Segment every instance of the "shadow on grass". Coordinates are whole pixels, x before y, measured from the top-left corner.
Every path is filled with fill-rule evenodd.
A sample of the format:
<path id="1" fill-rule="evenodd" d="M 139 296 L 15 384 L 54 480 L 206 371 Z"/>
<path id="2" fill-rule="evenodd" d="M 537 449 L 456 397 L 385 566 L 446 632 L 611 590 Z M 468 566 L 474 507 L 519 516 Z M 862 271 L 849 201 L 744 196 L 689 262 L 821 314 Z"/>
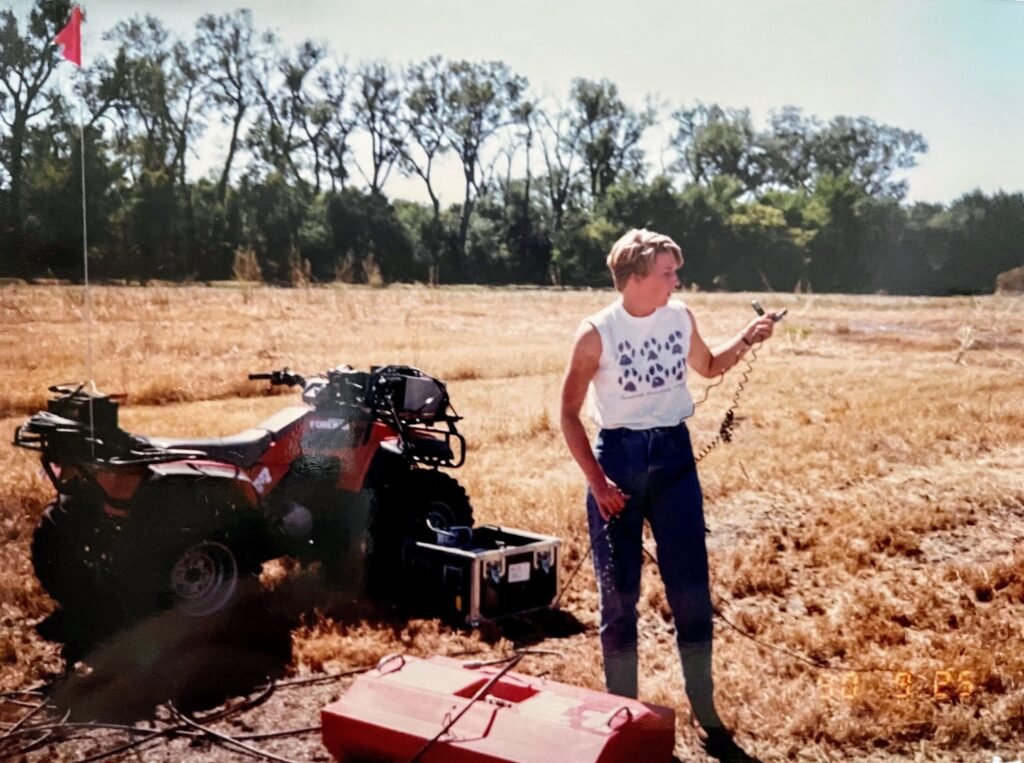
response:
<path id="1" fill-rule="evenodd" d="M 586 626 L 573 615 L 567 611 L 543 609 L 518 615 L 508 616 L 496 621 L 484 623 L 478 628 L 483 641 L 493 644 L 503 639 L 511 641 L 516 648 L 525 648 L 542 642 L 549 639 L 565 638 L 586 632 Z"/>
<path id="2" fill-rule="evenodd" d="M 82 647 L 81 661 L 54 685 L 50 703 L 75 721 L 131 722 L 152 716 L 158 706 L 170 701 L 183 711 L 190 712 L 217 706 L 229 697 L 246 694 L 269 680 L 283 676 L 291 660 L 291 630 L 297 622 L 296 615 L 280 602 L 274 591 L 263 591 L 254 580 L 239 591 L 235 604 L 219 613 L 197 619 L 173 610 L 160 612 L 113 633 L 92 647 Z M 79 656 L 77 644 L 68 644 L 64 652 L 69 653 Z"/>
<path id="3" fill-rule="evenodd" d="M 397 604 L 354 597 L 327 586 L 320 575 L 305 569 L 289 575 L 270 590 L 254 580 L 241 584 L 234 603 L 222 612 L 197 619 L 174 610 L 162 611 L 90 644 L 68 644 L 65 651 L 70 661 L 82 660 L 52 686 L 51 703 L 75 721 L 131 722 L 152 717 L 159 706 L 171 701 L 180 710 L 190 712 L 217 707 L 230 698 L 245 695 L 285 675 L 292 660 L 292 630 L 323 615 L 337 622 L 364 622 L 373 627 L 401 632 L 412 614 Z M 584 632 L 584 626 L 568 612 L 541 610 L 482 624 L 478 631 L 484 643 L 495 643 L 505 638 L 521 649 L 548 639 L 565 637 Z M 65 641 L 61 627 L 72 627 L 59 610 L 38 629 L 49 640 Z"/>

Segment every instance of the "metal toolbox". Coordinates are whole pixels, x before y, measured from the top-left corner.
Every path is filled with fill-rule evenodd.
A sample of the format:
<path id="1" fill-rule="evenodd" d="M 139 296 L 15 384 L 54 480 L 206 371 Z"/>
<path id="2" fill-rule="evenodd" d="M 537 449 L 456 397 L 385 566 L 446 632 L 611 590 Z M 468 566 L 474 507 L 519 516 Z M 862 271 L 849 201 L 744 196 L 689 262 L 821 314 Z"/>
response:
<path id="1" fill-rule="evenodd" d="M 451 545 L 453 534 L 438 538 L 444 543 L 417 542 L 407 547 L 405 555 L 406 580 L 405 599 L 412 610 L 440 616 L 454 623 L 475 626 L 485 621 L 552 606 L 560 593 L 559 571 L 561 539 L 516 529 L 487 525 L 474 528 L 456 545 Z"/>

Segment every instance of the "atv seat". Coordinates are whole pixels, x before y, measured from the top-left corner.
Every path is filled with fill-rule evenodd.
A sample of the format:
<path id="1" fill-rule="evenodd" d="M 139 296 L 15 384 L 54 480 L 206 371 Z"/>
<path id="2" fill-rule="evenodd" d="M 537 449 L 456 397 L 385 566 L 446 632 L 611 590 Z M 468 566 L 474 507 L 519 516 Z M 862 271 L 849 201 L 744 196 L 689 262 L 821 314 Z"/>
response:
<path id="1" fill-rule="evenodd" d="M 214 460 L 223 461 L 247 468 L 255 463 L 270 445 L 273 438 L 271 432 L 261 428 L 251 428 L 238 434 L 220 438 L 189 438 L 185 439 L 156 437 L 145 438 L 148 443 L 156 447 L 166 449 L 201 451 Z"/>
<path id="2" fill-rule="evenodd" d="M 191 438 L 185 439 L 157 437 L 143 438 L 152 445 L 159 448 L 201 451 L 212 459 L 235 464 L 243 468 L 248 468 L 257 462 L 270 445 L 273 440 L 284 435 L 288 429 L 299 422 L 310 410 L 304 406 L 292 406 L 278 412 L 255 427 L 234 435 L 218 438 Z"/>

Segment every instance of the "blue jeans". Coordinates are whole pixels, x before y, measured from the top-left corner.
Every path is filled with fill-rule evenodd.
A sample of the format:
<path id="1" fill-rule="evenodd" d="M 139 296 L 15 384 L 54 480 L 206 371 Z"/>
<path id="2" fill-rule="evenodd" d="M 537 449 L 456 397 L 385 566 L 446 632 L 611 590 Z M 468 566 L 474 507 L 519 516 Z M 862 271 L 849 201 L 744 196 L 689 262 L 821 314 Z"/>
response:
<path id="1" fill-rule="evenodd" d="M 712 618 L 702 494 L 686 424 L 645 430 L 601 429 L 594 446 L 596 458 L 607 475 L 629 496 L 624 510 L 609 522 L 605 523 L 589 490 L 587 496 L 588 521 L 601 604 L 600 636 L 608 691 L 622 696 L 637 697 L 637 607 L 640 591 L 643 522 L 649 521 L 657 545 L 660 572 L 674 619 L 681 657 L 696 649 L 710 652 Z"/>

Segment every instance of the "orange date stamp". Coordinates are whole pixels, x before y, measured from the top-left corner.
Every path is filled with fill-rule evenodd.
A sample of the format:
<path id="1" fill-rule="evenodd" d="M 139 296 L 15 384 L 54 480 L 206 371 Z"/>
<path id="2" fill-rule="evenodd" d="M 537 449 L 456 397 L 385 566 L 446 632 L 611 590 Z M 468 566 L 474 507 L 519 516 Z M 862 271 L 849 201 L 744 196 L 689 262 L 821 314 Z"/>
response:
<path id="1" fill-rule="evenodd" d="M 976 679 L 974 670 L 940 669 L 925 673 L 915 673 L 908 671 L 871 671 L 859 672 L 853 671 L 818 675 L 817 688 L 820 698 L 827 701 L 854 701 L 859 698 L 926 699 L 941 702 L 960 703 L 969 701 L 976 695 Z"/>

